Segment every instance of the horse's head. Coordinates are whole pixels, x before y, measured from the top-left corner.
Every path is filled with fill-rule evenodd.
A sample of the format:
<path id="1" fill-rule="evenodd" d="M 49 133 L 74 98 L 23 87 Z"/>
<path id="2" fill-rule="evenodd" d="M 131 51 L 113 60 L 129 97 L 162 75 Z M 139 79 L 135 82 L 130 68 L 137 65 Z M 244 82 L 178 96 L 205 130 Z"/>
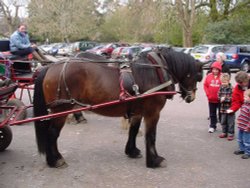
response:
<path id="1" fill-rule="evenodd" d="M 200 62 L 193 60 L 193 62 L 192 62 L 194 66 L 190 66 L 188 73 L 182 75 L 184 76 L 180 81 L 179 79 L 179 84 L 181 96 L 185 101 L 185 102 L 189 103 L 193 101 L 195 99 L 196 95 L 197 86 L 197 82 L 199 82 L 202 80 L 203 76 L 202 64 Z"/>
<path id="2" fill-rule="evenodd" d="M 180 93 L 182 98 L 188 103 L 192 102 L 195 99 L 197 87 L 197 82 L 201 81 L 203 76 L 202 65 L 201 63 L 197 61 L 191 56 L 182 52 L 177 52 L 171 49 L 160 49 L 161 53 L 166 61 L 167 66 L 172 77 L 175 83 L 179 83 Z"/>

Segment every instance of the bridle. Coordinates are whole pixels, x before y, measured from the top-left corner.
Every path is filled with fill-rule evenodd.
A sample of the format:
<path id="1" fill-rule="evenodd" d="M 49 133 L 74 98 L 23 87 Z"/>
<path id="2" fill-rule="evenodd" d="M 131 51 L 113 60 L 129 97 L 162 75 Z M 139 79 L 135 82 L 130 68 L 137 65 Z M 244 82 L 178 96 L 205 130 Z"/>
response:
<path id="1" fill-rule="evenodd" d="M 152 64 L 138 63 L 135 61 L 131 63 L 136 64 L 137 64 L 154 68 L 157 68 L 161 70 L 166 72 L 170 77 L 171 81 L 172 85 L 173 84 L 179 83 L 178 84 L 181 89 L 182 90 L 176 92 L 184 96 L 185 94 L 185 96 L 184 100 L 189 97 L 192 97 L 193 92 L 197 90 L 197 87 L 191 90 L 187 89 L 173 73 L 169 68 L 167 60 L 164 57 L 161 53 L 155 53 L 153 54 L 157 54 L 158 58 L 156 56 L 157 60 L 159 57 L 158 63 L 156 63 L 151 59 L 148 58 L 148 59 L 151 63 Z M 157 72 L 159 79 L 162 83 L 162 77 L 161 79 L 158 72 Z M 190 72 L 187 76 L 187 78 L 190 77 Z M 159 63 L 160 60 L 163 62 L 164 63 Z"/>

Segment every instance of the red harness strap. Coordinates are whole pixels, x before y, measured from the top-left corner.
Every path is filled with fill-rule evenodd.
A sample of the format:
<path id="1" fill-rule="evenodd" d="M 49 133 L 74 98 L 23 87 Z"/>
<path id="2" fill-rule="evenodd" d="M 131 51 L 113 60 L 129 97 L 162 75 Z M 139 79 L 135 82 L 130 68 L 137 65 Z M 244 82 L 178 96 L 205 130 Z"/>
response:
<path id="1" fill-rule="evenodd" d="M 164 75 L 163 71 L 161 67 L 156 67 L 156 72 L 158 76 L 161 83 L 164 83 L 165 82 Z M 148 53 L 147 57 L 151 62 L 151 63 L 156 65 L 160 65 L 161 64 L 157 62 L 162 60 L 160 59 L 157 60 L 152 53 Z M 157 54 L 153 52 L 156 56 Z"/>
<path id="2" fill-rule="evenodd" d="M 129 68 L 122 68 L 124 69 L 120 69 L 120 79 L 119 78 L 120 86 L 120 93 L 119 98 L 120 100 L 124 100 L 125 98 L 133 96 L 124 88 L 124 80 L 122 76 L 121 75 L 122 74 L 127 73 L 125 74 L 129 74 L 131 73 L 131 69 Z"/>

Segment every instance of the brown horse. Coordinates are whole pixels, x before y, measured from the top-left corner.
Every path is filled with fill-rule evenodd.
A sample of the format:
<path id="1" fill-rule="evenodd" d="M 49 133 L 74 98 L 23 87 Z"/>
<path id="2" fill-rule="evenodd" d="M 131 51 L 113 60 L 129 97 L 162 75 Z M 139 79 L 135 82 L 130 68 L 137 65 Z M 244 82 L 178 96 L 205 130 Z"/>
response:
<path id="1" fill-rule="evenodd" d="M 120 69 L 116 67 L 111 67 L 97 61 L 85 59 L 83 58 L 55 64 L 43 69 L 40 73 L 35 83 L 34 100 L 34 116 L 40 116 L 72 109 L 76 105 L 94 105 L 120 99 L 121 92 Z M 180 89 L 181 97 L 188 103 L 192 102 L 195 98 L 196 87 L 197 81 L 201 81 L 202 77 L 202 67 L 200 63 L 195 61 L 194 58 L 181 52 L 176 52 L 170 48 L 163 48 L 151 55 L 157 55 L 153 61 L 150 55 L 143 55 L 130 64 L 132 72 L 134 84 L 138 85 L 139 89 L 136 92 L 142 94 L 148 91 L 174 91 L 174 85 L 178 83 Z M 125 148 L 125 152 L 129 157 L 134 158 L 141 157 L 141 152 L 136 146 L 136 138 L 141 122 L 144 117 L 145 127 L 146 161 L 146 166 L 153 168 L 163 166 L 165 159 L 157 154 L 155 145 L 156 139 L 156 130 L 161 111 L 165 104 L 166 100 L 173 96 L 157 95 L 135 100 L 95 109 L 93 112 L 101 115 L 115 117 L 128 116 L 130 120 L 130 126 L 128 140 Z M 47 163 L 50 167 L 61 167 L 66 166 L 66 162 L 58 150 L 57 145 L 57 140 L 64 125 L 66 117 L 60 117 L 56 118 L 35 122 L 36 137 L 39 152 L 46 155 Z M 160 64 L 153 64 L 155 59 L 160 59 Z M 132 95 L 136 93 L 132 91 Z"/>

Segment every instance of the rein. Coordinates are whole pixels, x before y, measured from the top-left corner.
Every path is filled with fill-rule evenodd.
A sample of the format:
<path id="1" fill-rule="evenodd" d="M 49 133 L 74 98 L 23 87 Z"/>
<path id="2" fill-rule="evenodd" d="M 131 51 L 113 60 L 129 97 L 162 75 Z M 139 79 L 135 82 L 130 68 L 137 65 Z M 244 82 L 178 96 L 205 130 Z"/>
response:
<path id="1" fill-rule="evenodd" d="M 64 62 L 62 70 L 61 69 L 57 90 L 56 99 L 52 102 L 48 104 L 49 107 L 53 107 L 64 104 L 70 104 L 74 105 L 76 104 L 80 106 L 89 106 L 88 104 L 84 104 L 80 102 L 73 98 L 72 97 L 70 91 L 66 82 L 65 74 L 67 67 L 68 63 L 72 62 L 80 62 L 84 63 L 84 61 L 94 63 L 120 63 L 136 64 L 144 66 L 152 67 L 157 69 L 156 71 L 161 83 L 161 84 L 153 88 L 152 88 L 142 94 L 149 94 L 161 90 L 178 82 L 180 87 L 183 91 L 177 91 L 177 93 L 182 94 L 184 90 L 185 94 L 186 92 L 186 97 L 188 97 L 192 95 L 192 90 L 189 90 L 184 87 L 179 81 L 173 73 L 173 72 L 169 70 L 167 61 L 161 53 L 152 52 L 151 57 L 152 58 L 146 58 L 153 64 L 140 63 L 124 61 L 110 60 L 97 60 L 86 58 L 73 58 L 69 59 L 65 62 Z M 69 99 L 60 99 L 61 87 L 61 82 L 62 82 Z M 137 96 L 141 95 L 138 93 L 136 93 Z M 63 62 L 57 62 L 59 63 L 63 63 Z M 138 90 L 138 88 L 135 89 Z"/>

